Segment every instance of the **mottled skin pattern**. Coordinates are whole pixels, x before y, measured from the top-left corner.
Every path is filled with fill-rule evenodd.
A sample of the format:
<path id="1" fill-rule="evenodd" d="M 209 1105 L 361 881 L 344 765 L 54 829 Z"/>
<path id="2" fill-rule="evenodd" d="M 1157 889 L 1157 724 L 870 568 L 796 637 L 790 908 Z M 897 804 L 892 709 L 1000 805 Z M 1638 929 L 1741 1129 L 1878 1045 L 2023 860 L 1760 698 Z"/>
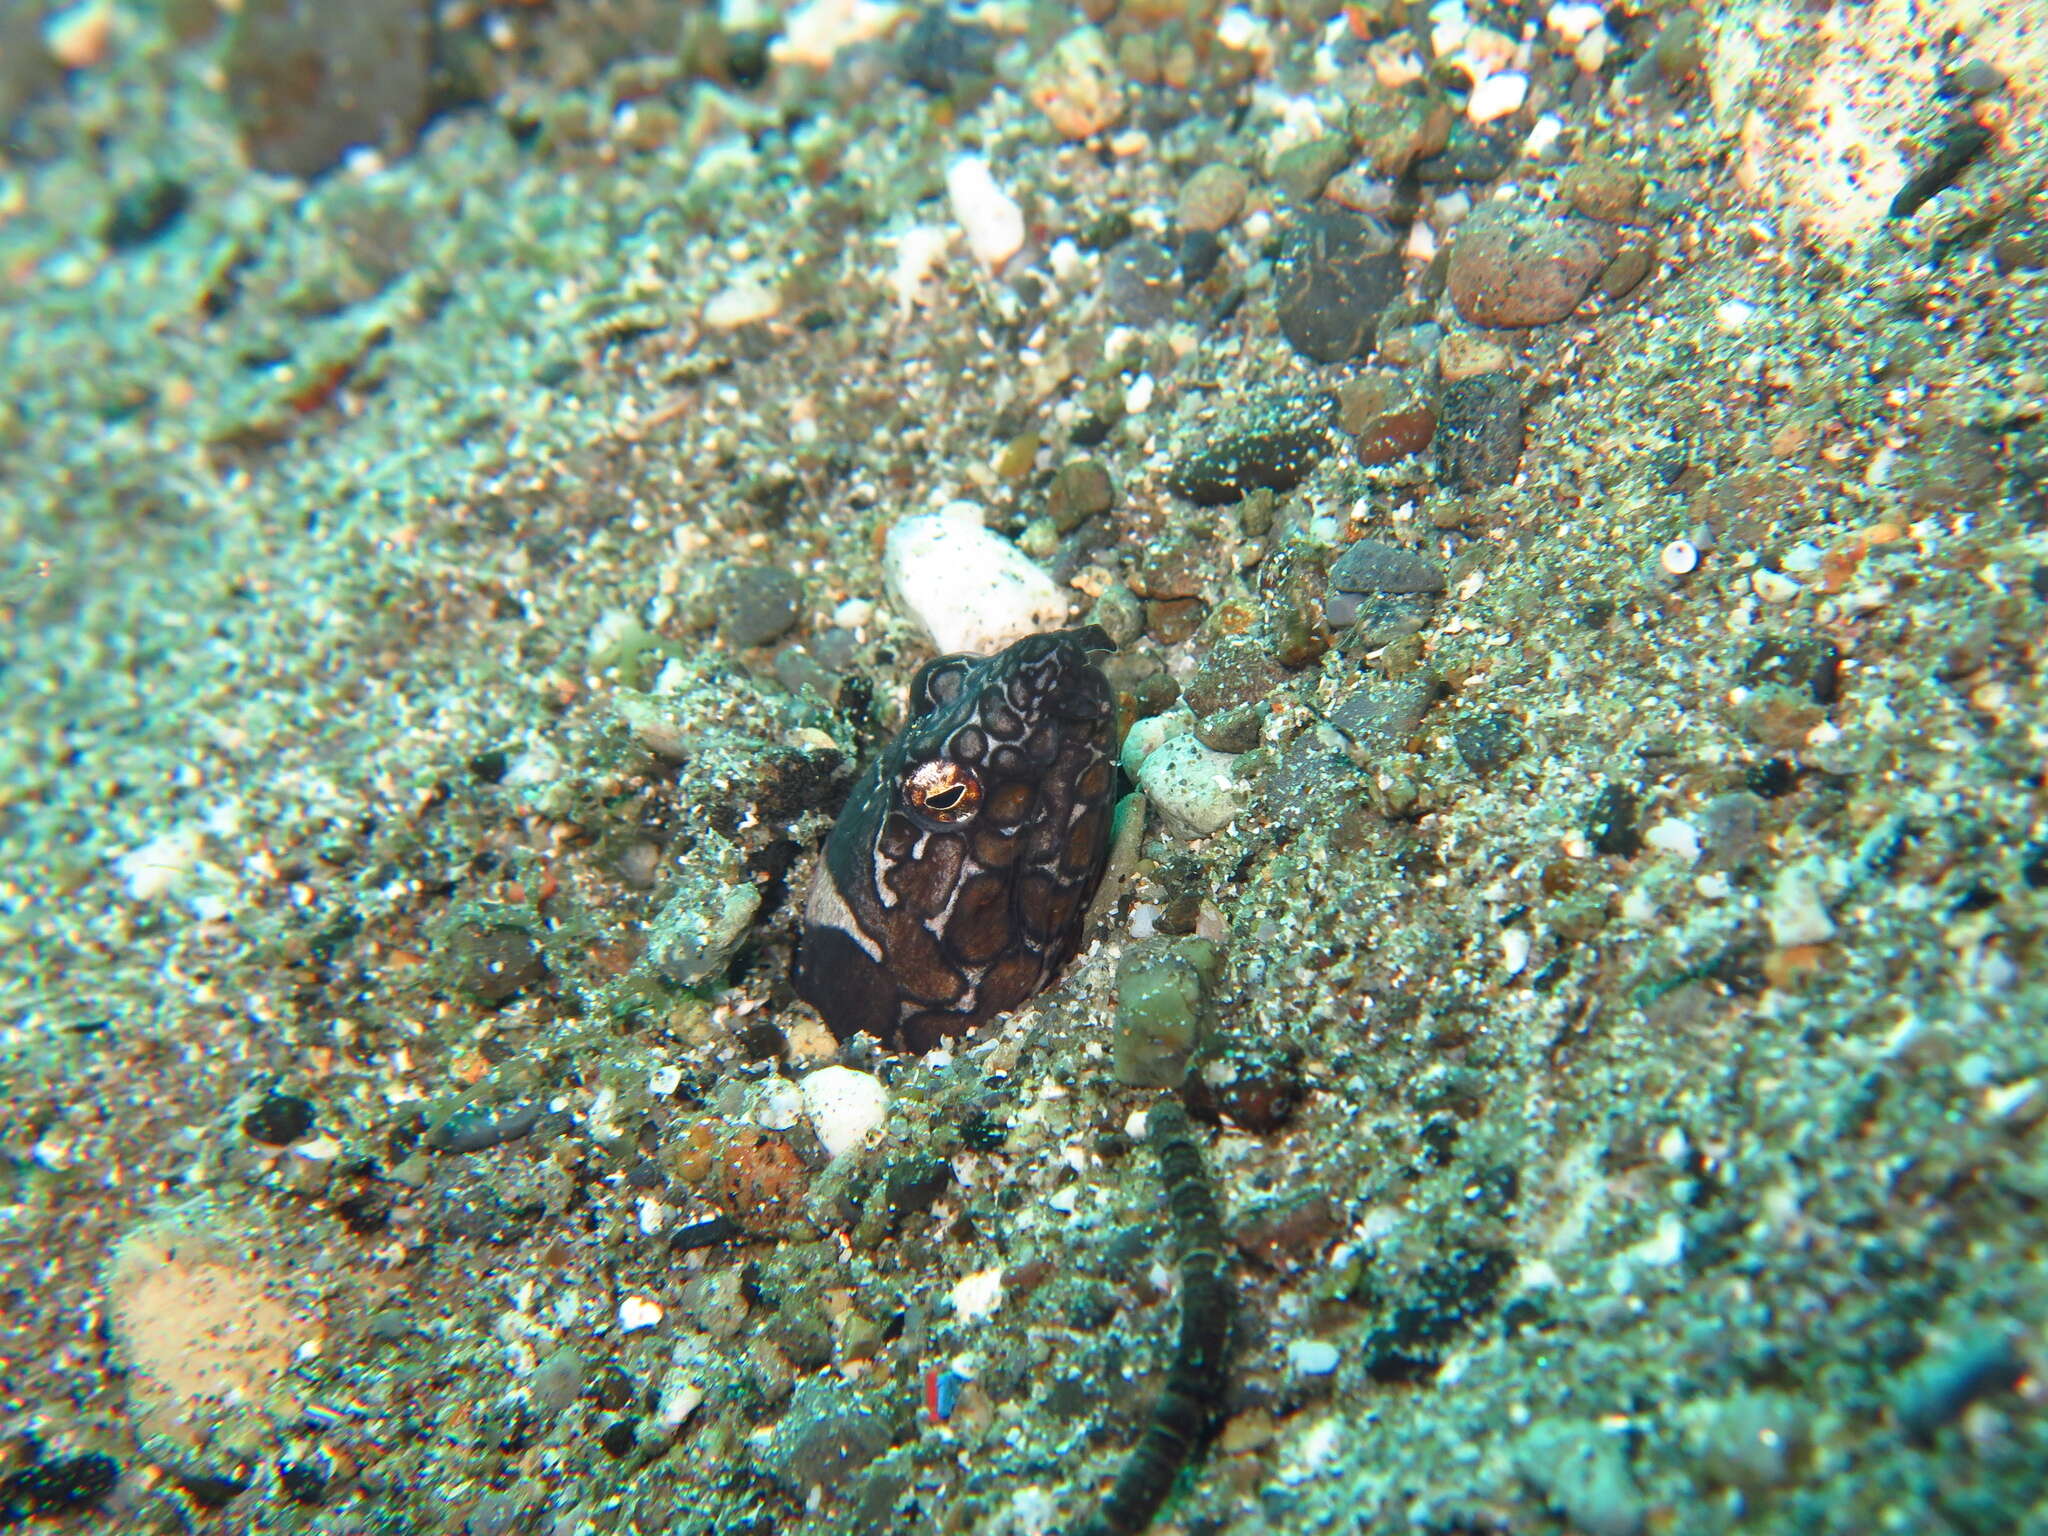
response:
<path id="1" fill-rule="evenodd" d="M 1115 779 L 1115 713 L 1111 689 L 1092 656 L 1114 649 L 1098 626 L 1027 637 L 992 657 L 946 656 L 925 665 L 910 685 L 910 720 L 858 781 L 831 833 L 808 895 L 796 986 L 842 1040 L 864 1030 L 889 1046 L 922 1053 L 1020 1004 L 1053 979 L 1078 950 L 1088 910 L 1106 863 Z"/>

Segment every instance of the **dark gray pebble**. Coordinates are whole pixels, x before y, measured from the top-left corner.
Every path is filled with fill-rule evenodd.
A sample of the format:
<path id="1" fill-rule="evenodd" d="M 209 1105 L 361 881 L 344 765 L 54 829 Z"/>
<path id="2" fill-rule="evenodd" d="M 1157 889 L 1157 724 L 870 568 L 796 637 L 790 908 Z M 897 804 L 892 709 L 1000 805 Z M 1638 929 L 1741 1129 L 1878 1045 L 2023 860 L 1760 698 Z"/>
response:
<path id="1" fill-rule="evenodd" d="M 1440 481 L 1452 490 L 1475 492 L 1512 482 L 1519 468 L 1523 451 L 1523 429 L 1520 393 L 1511 377 L 1503 373 L 1484 373 L 1456 380 L 1445 387 L 1439 407 L 1435 439 Z"/>
<path id="2" fill-rule="evenodd" d="M 1527 739 L 1513 719 L 1499 712 L 1486 712 L 1466 718 L 1453 729 L 1453 743 L 1462 760 L 1474 773 L 1484 775 L 1492 773 L 1507 765 L 1527 749 Z"/>
<path id="3" fill-rule="evenodd" d="M 796 624 L 801 612 L 802 584 L 794 574 L 780 567 L 767 565 L 730 567 L 719 580 L 717 591 L 719 635 L 731 646 L 743 649 L 767 643 L 788 632 Z"/>
<path id="4" fill-rule="evenodd" d="M 1446 580 L 1442 568 L 1435 562 L 1419 554 L 1379 540 L 1361 539 L 1348 546 L 1328 570 L 1332 588 L 1351 593 L 1401 594 L 1436 593 L 1445 590 Z"/>
<path id="5" fill-rule="evenodd" d="M 314 1106 L 303 1097 L 284 1093 L 270 1093 L 243 1118 L 242 1127 L 245 1134 L 260 1144 L 279 1147 L 286 1146 L 308 1135 L 315 1124 Z"/>
<path id="6" fill-rule="evenodd" d="M 1183 283 L 1188 287 L 1198 286 L 1211 275 L 1222 255 L 1223 246 L 1218 234 L 1208 230 L 1192 229 L 1182 232 L 1179 249 L 1179 259 Z"/>
<path id="7" fill-rule="evenodd" d="M 426 1143 L 435 1150 L 461 1154 L 484 1150 L 522 1138 L 532 1131 L 544 1115 L 542 1106 L 529 1104 L 514 1106 L 472 1106 L 458 1110 L 427 1134 Z"/>
<path id="8" fill-rule="evenodd" d="M 252 164 L 259 170 L 290 176 L 316 177 L 338 164 L 352 147 L 365 144 L 394 155 L 407 152 L 430 104 L 432 9 L 410 0 L 368 0 L 345 7 L 316 4 L 313 0 L 249 0 L 236 9 L 222 63 L 226 97 Z"/>
<path id="9" fill-rule="evenodd" d="M 2026 1374 L 2026 1363 L 2006 1332 L 1976 1334 L 1947 1351 L 1924 1358 L 1901 1385 L 1894 1404 L 1900 1427 L 1915 1440 L 1928 1440 L 1940 1429 L 1958 1419 L 1974 1402 L 2015 1388 Z"/>
<path id="10" fill-rule="evenodd" d="M 1299 353 L 1319 363 L 1333 363 L 1364 355 L 1371 348 L 1380 316 L 1401 291 L 1404 279 L 1399 247 L 1391 232 L 1374 221 L 1342 210 L 1302 213 L 1285 233 L 1276 273 L 1276 311 L 1281 331 Z"/>
<path id="11" fill-rule="evenodd" d="M 1360 748 L 1369 751 L 1389 749 L 1404 743 L 1418 731 L 1439 695 L 1439 685 L 1432 679 L 1417 679 L 1389 682 L 1366 676 L 1329 711 L 1328 722 Z"/>
<path id="12" fill-rule="evenodd" d="M 1106 257 L 1103 283 L 1105 300 L 1111 313 L 1125 324 L 1143 330 L 1171 319 L 1178 290 L 1175 280 L 1179 266 L 1173 253 L 1154 239 L 1138 235 L 1119 244 Z"/>
<path id="13" fill-rule="evenodd" d="M 891 1446 L 889 1421 L 850 1402 L 845 1386 L 836 1380 L 812 1380 L 800 1384 L 775 1434 L 773 1460 L 785 1481 L 804 1491 L 816 1485 L 832 1489 L 862 1470 Z"/>
<path id="14" fill-rule="evenodd" d="M 1285 492 L 1302 483 L 1331 446 L 1327 423 L 1332 410 L 1325 399 L 1297 396 L 1273 396 L 1247 404 L 1236 414 L 1202 424 L 1188 436 L 1168 473 L 1168 488 L 1200 505 L 1211 506 L 1236 502 L 1256 488 Z"/>
<path id="15" fill-rule="evenodd" d="M 1618 783 L 1609 783 L 1596 794 L 1587 817 L 1587 838 L 1592 851 L 1605 856 L 1628 858 L 1639 852 L 1642 845 L 1637 826 L 1638 798 L 1628 786 Z"/>

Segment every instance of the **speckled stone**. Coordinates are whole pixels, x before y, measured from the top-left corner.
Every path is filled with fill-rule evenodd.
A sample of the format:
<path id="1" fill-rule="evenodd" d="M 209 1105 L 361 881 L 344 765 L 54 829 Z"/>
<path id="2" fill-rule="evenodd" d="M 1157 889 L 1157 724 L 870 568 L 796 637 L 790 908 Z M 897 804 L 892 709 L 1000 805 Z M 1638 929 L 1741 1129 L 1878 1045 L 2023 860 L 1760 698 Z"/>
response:
<path id="1" fill-rule="evenodd" d="M 1283 334 L 1298 352 L 1316 362 L 1329 365 L 1369 352 L 1380 316 L 1403 289 L 1404 274 L 1399 249 L 1390 232 L 1376 222 L 1348 211 L 1330 209 L 1300 213 L 1286 230 L 1275 278 L 1275 311 Z"/>
<path id="2" fill-rule="evenodd" d="M 1469 717 L 1457 723 L 1452 732 L 1454 746 L 1465 765 L 1475 773 L 1483 776 L 1498 771 L 1528 749 L 1527 739 L 1513 719 L 1497 711 L 1487 711 Z"/>
<path id="3" fill-rule="evenodd" d="M 1355 105 L 1349 114 L 1347 127 L 1359 146 L 1359 162 L 1374 175 L 1385 180 L 1397 178 L 1419 159 L 1440 153 L 1447 145 L 1457 115 L 1448 103 L 1414 94 L 1382 95 Z"/>
<path id="4" fill-rule="evenodd" d="M 1233 503 L 1254 489 L 1289 491 L 1305 479 L 1330 446 L 1328 401 L 1318 398 L 1279 394 L 1251 402 L 1217 421 L 1203 423 L 1185 437 L 1166 478 L 1170 489 L 1202 506 Z"/>
<path id="5" fill-rule="evenodd" d="M 1270 167 L 1271 178 L 1293 201 L 1306 205 L 1319 197 L 1327 183 L 1350 162 L 1353 150 L 1349 140 L 1340 136 L 1328 135 L 1293 146 L 1276 156 Z"/>
<path id="6" fill-rule="evenodd" d="M 1478 209 L 1460 226 L 1451 243 L 1446 276 L 1448 292 L 1460 314 L 1471 323 L 1491 327 L 1522 328 L 1554 323 L 1570 316 L 1607 263 L 1607 257 L 1597 239 L 1555 217 L 1493 201 Z"/>
<path id="7" fill-rule="evenodd" d="M 1362 539 L 1350 544 L 1329 568 L 1330 586 L 1346 592 L 1392 594 L 1437 593 L 1445 590 L 1446 576 L 1440 564 L 1419 554 L 1381 540 Z"/>
<path id="8" fill-rule="evenodd" d="M 1511 482 L 1519 470 L 1524 445 L 1520 392 L 1511 375 L 1489 372 L 1456 380 L 1444 388 L 1437 413 L 1434 439 L 1439 478 L 1447 487 L 1462 492 L 1475 492 Z"/>

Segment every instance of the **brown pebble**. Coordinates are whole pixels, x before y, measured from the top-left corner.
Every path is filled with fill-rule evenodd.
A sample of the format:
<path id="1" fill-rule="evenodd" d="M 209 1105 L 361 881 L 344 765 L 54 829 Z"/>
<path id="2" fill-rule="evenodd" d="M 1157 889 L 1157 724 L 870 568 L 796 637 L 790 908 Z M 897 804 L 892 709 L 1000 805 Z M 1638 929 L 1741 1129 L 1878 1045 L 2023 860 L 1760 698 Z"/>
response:
<path id="1" fill-rule="evenodd" d="M 1637 288 L 1654 270 L 1658 247 L 1654 236 L 1644 236 L 1627 242 L 1602 271 L 1598 284 L 1601 294 L 1610 301 L 1622 299 Z"/>
<path id="2" fill-rule="evenodd" d="M 1471 215 L 1453 236 L 1447 270 L 1447 289 L 1460 314 L 1474 324 L 1492 327 L 1530 327 L 1558 322 L 1571 315 L 1607 262 L 1598 241 L 1554 217 L 1491 202 Z"/>
<path id="3" fill-rule="evenodd" d="M 1242 211 L 1249 192 L 1249 177 L 1238 167 L 1226 164 L 1211 164 L 1196 172 L 1181 188 L 1176 209 L 1176 221 L 1182 229 L 1218 232 L 1230 225 Z"/>
<path id="4" fill-rule="evenodd" d="M 1177 644 L 1191 637 L 1207 612 L 1207 605 L 1198 598 L 1151 600 L 1146 603 L 1147 631 L 1155 641 L 1163 645 Z"/>
<path id="5" fill-rule="evenodd" d="M 1608 222 L 1625 222 L 1633 218 L 1640 208 L 1645 189 L 1644 179 L 1638 174 L 1605 159 L 1592 159 L 1570 168 L 1563 179 L 1560 191 L 1575 210 L 1587 217 Z"/>

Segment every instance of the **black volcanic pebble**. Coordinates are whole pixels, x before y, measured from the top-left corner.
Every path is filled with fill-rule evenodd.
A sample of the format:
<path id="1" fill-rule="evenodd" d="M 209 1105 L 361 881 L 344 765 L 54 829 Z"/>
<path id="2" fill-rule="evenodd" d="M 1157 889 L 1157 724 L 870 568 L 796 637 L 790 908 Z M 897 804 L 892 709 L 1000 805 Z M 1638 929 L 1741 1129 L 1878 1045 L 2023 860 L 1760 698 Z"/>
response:
<path id="1" fill-rule="evenodd" d="M 1168 488 L 1200 505 L 1211 506 L 1237 502 L 1255 488 L 1286 492 L 1302 482 L 1328 450 L 1331 441 L 1326 426 L 1330 410 L 1326 401 L 1296 396 L 1275 396 L 1251 403 L 1192 437 L 1185 452 L 1178 456 L 1168 473 Z"/>
<path id="2" fill-rule="evenodd" d="M 296 1095 L 275 1092 L 268 1095 L 243 1118 L 242 1129 L 250 1139 L 267 1146 L 286 1146 L 308 1135 L 315 1124 L 315 1110 L 310 1101 Z"/>

